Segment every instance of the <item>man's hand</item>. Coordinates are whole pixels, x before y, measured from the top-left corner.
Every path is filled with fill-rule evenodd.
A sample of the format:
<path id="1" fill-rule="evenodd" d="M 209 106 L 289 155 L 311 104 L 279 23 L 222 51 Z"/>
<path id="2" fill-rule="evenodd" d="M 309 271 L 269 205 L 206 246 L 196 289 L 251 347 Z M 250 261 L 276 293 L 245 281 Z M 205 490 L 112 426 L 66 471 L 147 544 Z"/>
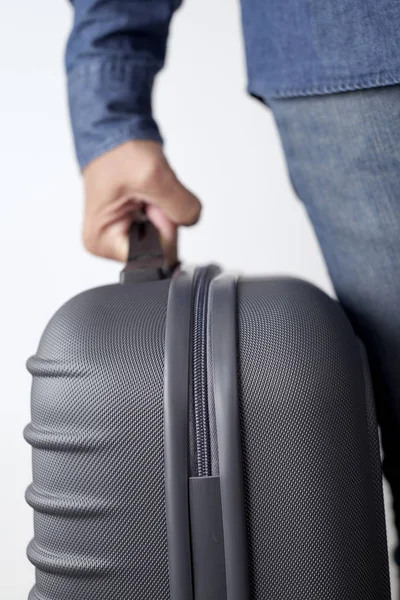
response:
<path id="1" fill-rule="evenodd" d="M 200 201 L 179 182 L 164 156 L 161 145 L 150 141 L 129 141 L 95 159 L 83 170 L 85 193 L 85 209 L 83 231 L 83 242 L 86 249 L 92 254 L 125 262 L 128 255 L 128 232 L 136 211 L 144 204 L 148 217 L 160 231 L 160 238 L 167 261 L 172 264 L 177 260 L 177 226 L 182 225 L 192 225 L 198 221 L 201 209 Z"/>

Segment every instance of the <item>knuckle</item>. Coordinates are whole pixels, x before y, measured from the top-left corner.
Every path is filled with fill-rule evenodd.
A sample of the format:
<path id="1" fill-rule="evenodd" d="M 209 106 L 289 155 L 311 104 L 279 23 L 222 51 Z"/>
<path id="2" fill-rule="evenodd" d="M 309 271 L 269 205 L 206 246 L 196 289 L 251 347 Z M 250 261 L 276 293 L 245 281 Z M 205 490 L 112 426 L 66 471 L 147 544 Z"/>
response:
<path id="1" fill-rule="evenodd" d="M 139 177 L 140 177 L 140 184 L 145 188 L 164 187 L 172 178 L 172 174 L 164 158 L 159 156 L 155 156 L 150 158 L 145 166 L 141 169 Z"/>
<path id="2" fill-rule="evenodd" d="M 91 254 L 96 255 L 100 255 L 97 239 L 97 236 L 92 233 L 94 232 L 90 229 L 85 227 L 82 232 L 82 242 L 85 249 Z"/>
<path id="3" fill-rule="evenodd" d="M 185 224 L 188 225 L 192 225 L 198 222 L 199 219 L 201 214 L 202 207 L 200 201 L 197 199 L 193 199 L 191 203 L 188 205 L 185 217 Z"/>

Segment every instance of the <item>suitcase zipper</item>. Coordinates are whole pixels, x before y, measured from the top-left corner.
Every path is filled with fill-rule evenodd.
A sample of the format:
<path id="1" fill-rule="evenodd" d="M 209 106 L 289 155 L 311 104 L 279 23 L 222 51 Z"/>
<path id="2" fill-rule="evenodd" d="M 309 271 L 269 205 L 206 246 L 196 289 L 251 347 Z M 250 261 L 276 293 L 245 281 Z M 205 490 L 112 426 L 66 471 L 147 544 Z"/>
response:
<path id="1" fill-rule="evenodd" d="M 195 276 L 193 307 L 192 385 L 192 392 L 194 423 L 194 429 L 196 445 L 197 477 L 207 477 L 212 475 L 211 468 L 211 446 L 208 399 L 207 358 L 208 334 L 208 305 L 210 284 L 215 273 L 215 268 L 205 267 L 197 270 Z"/>

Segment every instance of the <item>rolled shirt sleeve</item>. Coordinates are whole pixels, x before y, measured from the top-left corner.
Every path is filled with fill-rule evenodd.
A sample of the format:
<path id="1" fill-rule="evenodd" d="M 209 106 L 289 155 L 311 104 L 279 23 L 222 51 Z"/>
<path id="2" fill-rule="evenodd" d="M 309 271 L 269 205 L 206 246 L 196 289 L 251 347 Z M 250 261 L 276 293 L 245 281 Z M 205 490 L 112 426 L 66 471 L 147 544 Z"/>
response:
<path id="1" fill-rule="evenodd" d="M 74 24 L 67 44 L 66 63 L 69 107 L 77 157 L 81 169 L 98 156 L 126 141 L 133 139 L 143 139 L 163 142 L 159 130 L 152 116 L 151 97 L 155 77 L 164 64 L 169 26 L 174 10 L 180 5 L 180 0 L 74 0 Z"/>

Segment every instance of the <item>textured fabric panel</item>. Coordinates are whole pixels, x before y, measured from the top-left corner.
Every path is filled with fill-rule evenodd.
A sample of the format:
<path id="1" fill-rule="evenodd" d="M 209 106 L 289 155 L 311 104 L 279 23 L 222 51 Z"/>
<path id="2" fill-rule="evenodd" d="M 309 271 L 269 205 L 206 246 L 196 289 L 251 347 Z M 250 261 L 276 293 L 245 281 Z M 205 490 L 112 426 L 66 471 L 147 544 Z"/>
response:
<path id="1" fill-rule="evenodd" d="M 26 439 L 33 445 L 33 483 L 27 491 L 27 500 L 35 510 L 35 536 L 28 550 L 29 556 L 37 568 L 36 585 L 30 596 L 32 600 L 125 600 L 132 598 L 155 600 L 169 600 L 167 544 L 165 514 L 163 457 L 163 374 L 165 325 L 168 282 L 108 286 L 84 293 L 67 303 L 54 317 L 45 331 L 36 356 L 30 359 L 28 366 L 34 377 L 32 392 L 32 421 L 25 431 Z"/>
<path id="2" fill-rule="evenodd" d="M 369 404 L 367 421 L 365 386 L 358 342 L 338 305 L 311 285 L 296 280 L 282 279 L 260 280 L 240 280 L 238 288 L 239 385 L 252 596 L 253 600 L 371 600 L 389 600 L 390 596 L 382 499 L 378 449 L 376 445 L 376 424 Z"/>
<path id="3" fill-rule="evenodd" d="M 371 376 L 369 368 L 367 353 L 363 345 L 360 343 L 363 368 L 363 372 L 365 385 L 366 405 L 367 422 L 369 438 L 370 457 L 372 468 L 372 474 L 374 490 L 374 496 L 376 511 L 376 521 L 377 529 L 376 534 L 381 555 L 381 564 L 388 564 L 388 554 L 386 528 L 382 479 L 382 470 L 379 434 Z M 385 586 L 389 587 L 390 583 L 389 578 L 389 572 L 384 570 L 382 576 Z"/>

